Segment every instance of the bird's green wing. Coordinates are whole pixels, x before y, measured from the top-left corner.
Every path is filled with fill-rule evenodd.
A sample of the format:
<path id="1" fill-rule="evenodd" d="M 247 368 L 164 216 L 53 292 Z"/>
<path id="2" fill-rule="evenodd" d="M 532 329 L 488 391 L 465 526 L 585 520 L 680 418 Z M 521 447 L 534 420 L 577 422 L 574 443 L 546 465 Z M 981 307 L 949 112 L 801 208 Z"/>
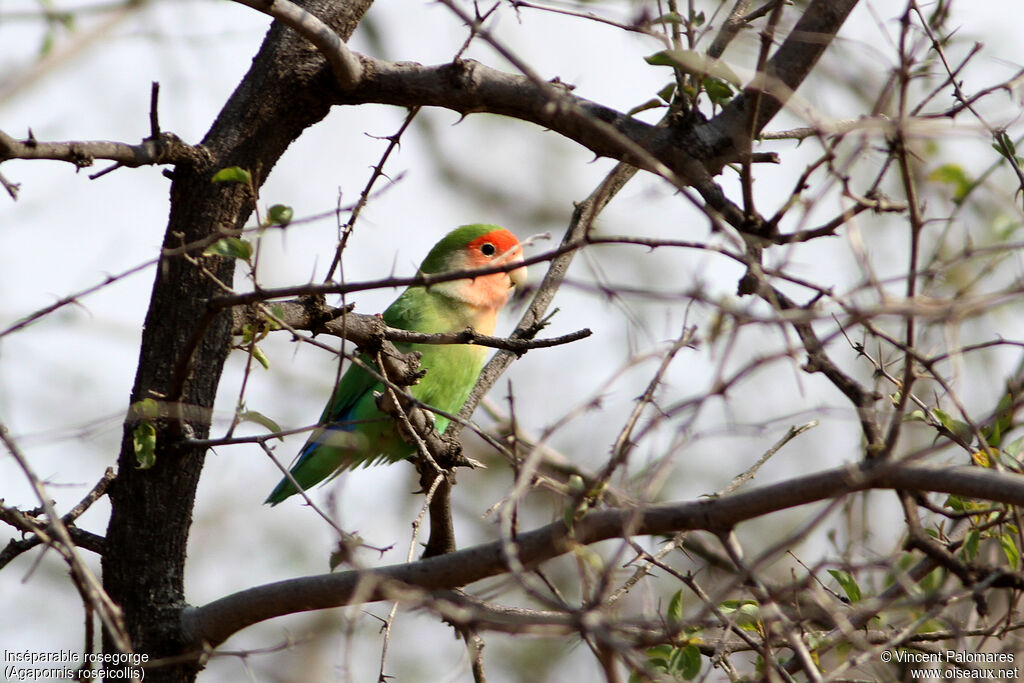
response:
<path id="1" fill-rule="evenodd" d="M 292 477 L 305 490 L 345 470 L 383 460 L 397 460 L 408 456 L 412 449 L 396 437 L 390 418 L 379 410 L 374 394 L 383 390 L 383 385 L 360 365 L 353 362 L 342 376 L 321 417 L 318 428 L 313 431 L 290 470 Z M 422 326 L 417 294 L 406 291 L 382 315 L 388 326 L 414 330 Z M 276 505 L 299 491 L 294 484 L 285 476 L 264 502 Z M 359 353 L 358 360 L 367 367 L 376 368 L 370 356 Z M 408 351 L 411 346 L 398 343 L 399 350 Z"/>
<path id="2" fill-rule="evenodd" d="M 379 429 L 381 421 L 387 418 L 377 410 L 373 394 L 381 388 L 381 384 L 361 367 L 354 363 L 344 373 L 322 415 L 318 427 L 311 434 L 290 470 L 292 476 L 305 491 L 335 473 L 359 464 L 368 458 L 374 458 L 377 454 L 371 454 L 374 425 Z M 275 505 L 299 491 L 286 476 L 275 488 L 265 502 Z M 370 359 L 360 353 L 360 360 L 372 367 Z"/>

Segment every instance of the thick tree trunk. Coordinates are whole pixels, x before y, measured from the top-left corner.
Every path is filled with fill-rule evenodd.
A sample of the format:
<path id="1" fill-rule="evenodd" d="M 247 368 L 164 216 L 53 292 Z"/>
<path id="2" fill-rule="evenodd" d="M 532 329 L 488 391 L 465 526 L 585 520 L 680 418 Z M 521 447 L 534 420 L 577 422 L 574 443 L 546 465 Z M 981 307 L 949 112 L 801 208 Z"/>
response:
<path id="1" fill-rule="evenodd" d="M 152 469 L 137 469 L 132 436 L 139 419 L 131 410 L 125 424 L 117 477 L 109 491 L 112 509 L 103 564 L 104 588 L 123 611 L 126 628 L 134 650 L 154 658 L 180 654 L 179 612 L 184 605 L 184 566 L 194 498 L 206 450 L 187 446 L 186 439 L 208 436 L 215 396 L 230 342 L 231 311 L 211 312 L 206 304 L 220 289 L 210 274 L 230 285 L 235 264 L 230 259 L 202 257 L 200 248 L 185 255 L 172 251 L 161 256 L 143 334 L 132 404 L 151 397 L 162 406 L 158 420 L 156 461 Z M 172 186 L 170 215 L 164 243 L 167 251 L 243 226 L 255 205 L 251 190 L 242 184 L 212 184 L 209 179 L 219 168 L 238 165 L 252 172 L 253 186 L 258 189 L 285 149 L 303 130 L 323 118 L 336 95 L 333 77 L 322 59 L 300 36 L 274 23 L 250 69 L 202 143 L 213 159 L 209 167 L 176 167 Z M 343 3 L 320 0 L 304 4 L 347 40 L 372 0 L 353 0 Z M 175 665 L 146 671 L 146 681 L 187 681 L 195 679 L 195 666 Z M 110 638 L 104 637 L 104 651 L 116 651 Z"/>

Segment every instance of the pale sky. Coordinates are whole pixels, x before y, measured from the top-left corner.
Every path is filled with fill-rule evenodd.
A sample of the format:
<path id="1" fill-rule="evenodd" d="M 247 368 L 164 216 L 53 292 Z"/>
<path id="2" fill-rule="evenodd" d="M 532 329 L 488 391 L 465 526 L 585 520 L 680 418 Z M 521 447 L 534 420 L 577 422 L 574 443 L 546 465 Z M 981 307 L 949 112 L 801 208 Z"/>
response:
<path id="1" fill-rule="evenodd" d="M 17 137 L 32 131 L 40 140 L 107 139 L 135 142 L 147 135 L 150 82 L 161 82 L 160 124 L 189 142 L 198 142 L 250 63 L 270 20 L 230 1 L 153 2 L 0 103 L 0 129 Z M 570 285 L 559 294 L 551 336 L 590 326 L 596 335 L 569 348 L 530 352 L 496 386 L 490 397 L 501 406 L 512 381 L 518 418 L 527 430 L 539 435 L 559 417 L 601 395 L 604 414 L 581 411 L 551 442 L 585 466 L 597 466 L 658 361 L 629 362 L 677 335 L 686 311 L 654 300 L 628 300 L 627 312 L 581 285 L 607 281 L 675 293 L 700 283 L 717 296 L 730 297 L 740 271 L 724 261 L 681 252 L 594 252 L 574 262 Z M 73 505 L 116 458 L 153 272 L 148 268 L 23 331 L 0 340 L 0 415 L 63 511 Z M 521 236 L 565 229 L 573 207 L 612 166 L 550 132 L 477 114 L 461 122 L 452 112 L 428 112 L 451 162 L 522 200 L 523 210 L 494 209 L 444 184 L 419 133 L 409 135 L 387 169 L 399 182 L 372 202 L 359 223 L 344 265 L 348 281 L 411 274 L 431 244 L 454 225 L 481 221 L 502 223 Z M 28 313 L 155 257 L 166 226 L 168 183 L 157 168 L 122 169 L 94 181 L 87 178 L 106 163 L 78 172 L 59 162 L 10 162 L 0 172 L 22 187 L 17 203 L 0 193 L 0 329 Z M 280 475 L 257 448 L 233 448 L 210 454 L 198 495 L 188 577 L 189 600 L 201 603 L 258 583 L 325 571 L 331 535 L 309 510 L 293 504 L 267 509 L 260 504 Z M 668 69 L 647 66 L 642 58 L 662 48 L 657 41 L 602 25 L 523 9 L 519 19 L 506 9 L 495 33 L 544 76 L 575 84 L 577 94 L 624 111 L 648 99 L 668 81 Z M 288 203 L 299 217 L 317 214 L 354 201 L 386 143 L 372 137 L 393 134 L 406 114 L 402 109 L 368 106 L 334 111 L 290 148 L 263 189 L 261 204 Z M 702 415 L 702 455 L 689 453 L 672 480 L 672 498 L 691 498 L 721 488 L 804 412 L 843 404 L 832 388 L 799 372 L 796 362 L 765 369 L 763 378 L 798 401 L 764 408 L 764 396 L 741 396 L 733 406 L 756 416 L 736 415 L 712 401 Z M 33 572 L 30 552 L 0 574 L 0 604 L 5 604 L 0 643 L 6 649 L 80 649 L 81 618 L 78 601 L 53 553 Z M 397 544 L 384 558 L 366 555 L 366 563 L 403 562 L 419 500 L 409 496 L 412 468 L 389 467 L 357 471 L 339 479 L 341 523 L 377 545 Z M 273 366 L 252 376 L 245 402 L 288 428 L 316 422 L 333 380 L 335 368 L 329 355 L 278 338 L 264 344 Z M 390 59 L 433 63 L 447 61 L 465 39 L 465 29 L 439 4 L 381 0 L 371 12 Z M 599 221 L 603 232 L 695 239 L 707 237 L 707 223 L 663 183 L 647 176 L 629 186 Z M 1017 3 L 964 3 L 963 34 L 985 42 L 986 51 L 964 76 L 971 91 L 999 81 L 1024 64 Z M 336 225 L 329 219 L 267 237 L 260 270 L 263 283 L 272 286 L 323 279 L 336 240 Z M 764 470 L 759 484 L 856 458 L 857 424 L 837 419 L 804 437 L 799 449 Z M 893 37 L 898 29 L 885 2 L 864 2 L 840 35 L 843 47 L 869 75 L 892 67 L 892 51 L 878 31 L 879 20 Z M 0 94 L 33 60 L 42 40 L 33 23 L 2 18 L 38 8 L 36 1 L 0 2 Z M 814 144 L 778 143 L 764 147 L 783 154 L 783 166 L 758 175 L 758 202 L 770 208 L 789 192 Z M 403 657 L 443 667 L 460 657 L 461 646 L 428 619 L 406 617 L 401 634 L 421 626 L 431 637 L 407 639 Z M 681 356 L 666 379 L 669 402 L 701 392 L 716 359 L 692 351 Z M 230 640 L 230 648 L 268 647 L 311 621 L 305 616 L 264 623 Z M 819 79 L 798 95 L 823 118 L 853 118 L 861 113 Z M 800 273 L 814 277 L 854 265 L 841 244 L 831 252 L 793 251 Z M 222 381 L 214 431 L 223 430 L 236 402 L 245 358 L 235 353 Z M 37 503 L 9 456 L 0 455 L 4 502 L 29 508 Z M 971 156 L 988 145 L 980 131 L 947 131 L 969 169 L 991 163 Z M 455 505 L 471 521 L 494 501 L 473 499 L 473 473 L 461 477 Z M 371 623 L 359 643 L 371 653 L 353 663 L 356 681 L 374 674 L 380 645 Z M 1017 126 L 1020 91 L 992 103 L 992 119 Z M 377 291 L 352 296 L 360 313 L 380 312 L 397 292 Z M 242 663 L 216 659 L 201 681 L 238 680 Z M 458 530 L 462 544 L 493 537 L 490 522 L 463 522 Z M 101 502 L 83 518 L 81 526 L 102 534 L 109 508 Z M 498 68 L 510 68 L 485 45 L 474 45 L 467 54 Z M 544 203 L 559 217 L 539 223 L 525 221 L 528 207 Z M 781 338 L 744 340 L 753 353 L 779 349 Z M 772 426 L 762 434 L 731 433 L 731 421 Z M 277 448 L 287 462 L 305 437 L 297 436 Z M 351 41 L 355 50 L 371 52 L 362 28 Z M 696 309 L 687 322 L 707 326 L 707 310 Z M 784 115 L 771 128 L 798 126 L 799 118 Z M 75 39 L 58 30 L 56 52 Z M 1008 321 L 1004 336 L 1021 333 L 1019 321 Z M 736 176 L 728 171 L 722 185 L 734 193 Z M 516 313 L 505 316 L 498 333 L 511 329 Z M 742 43 L 726 59 L 746 59 Z M 87 32 L 98 19 L 82 20 L 78 31 Z"/>

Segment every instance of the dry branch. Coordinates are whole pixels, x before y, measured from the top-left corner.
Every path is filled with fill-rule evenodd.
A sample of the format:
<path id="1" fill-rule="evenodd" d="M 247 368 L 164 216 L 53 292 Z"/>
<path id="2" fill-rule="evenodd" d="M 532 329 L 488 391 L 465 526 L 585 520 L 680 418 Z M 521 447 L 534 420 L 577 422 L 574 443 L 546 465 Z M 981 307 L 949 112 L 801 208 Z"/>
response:
<path id="1" fill-rule="evenodd" d="M 847 466 L 717 498 L 632 509 L 624 508 L 595 511 L 576 521 L 571 530 L 561 521 L 518 535 L 513 543 L 522 566 L 532 567 L 580 546 L 623 536 L 623 529 L 629 528 L 633 535 L 667 534 L 700 529 L 721 533 L 744 521 L 786 509 L 870 489 L 890 489 L 939 492 L 1024 506 L 1024 477 L 977 468 L 867 463 Z M 290 579 L 241 591 L 200 607 L 190 607 L 182 612 L 182 629 L 194 649 L 218 645 L 239 630 L 268 619 L 292 613 L 386 599 L 397 599 L 410 588 L 432 591 L 456 588 L 509 571 L 505 540 L 500 540 L 437 557 L 374 569 Z"/>
<path id="2" fill-rule="evenodd" d="M 328 26 L 314 15 L 291 2 L 284 0 L 234 0 L 234 1 L 260 11 L 281 21 L 312 42 L 329 62 L 339 85 L 344 90 L 353 87 L 363 75 L 359 57 L 350 51 L 344 41 Z"/>
<path id="3" fill-rule="evenodd" d="M 112 160 L 125 167 L 137 167 L 147 165 L 168 165 L 187 164 L 199 167 L 209 165 L 211 158 L 208 152 L 200 146 L 188 145 L 171 133 L 163 133 L 157 138 L 147 138 L 137 145 L 110 141 L 74 141 L 48 142 L 38 141 L 31 135 L 23 140 L 18 140 L 0 130 L 0 163 L 13 159 L 34 160 L 54 160 L 68 162 L 79 168 L 90 167 L 96 159 Z"/>
<path id="4" fill-rule="evenodd" d="M 322 297 L 312 296 L 305 298 L 268 304 L 272 310 L 262 314 L 253 307 L 234 307 L 233 312 L 233 333 L 240 336 L 248 325 L 254 328 L 276 324 L 273 318 L 284 323 L 286 329 L 303 330 L 332 335 L 349 340 L 361 348 L 371 350 L 380 346 L 383 341 L 412 344 L 471 344 L 509 351 L 519 356 L 534 348 L 547 348 L 577 341 L 591 336 L 591 330 L 585 329 L 557 337 L 543 339 L 505 338 L 480 334 L 471 328 L 445 333 L 425 333 L 389 327 L 379 315 L 360 314 L 327 306 Z"/>

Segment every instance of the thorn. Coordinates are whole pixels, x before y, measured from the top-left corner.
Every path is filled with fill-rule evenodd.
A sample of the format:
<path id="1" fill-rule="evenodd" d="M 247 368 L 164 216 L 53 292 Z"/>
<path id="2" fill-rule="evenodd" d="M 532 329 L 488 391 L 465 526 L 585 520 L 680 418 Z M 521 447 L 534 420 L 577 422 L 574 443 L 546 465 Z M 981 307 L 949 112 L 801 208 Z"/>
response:
<path id="1" fill-rule="evenodd" d="M 160 84 L 156 81 L 152 81 L 151 86 L 150 110 L 149 119 L 150 117 L 151 136 L 154 140 L 160 138 L 160 129 L 158 117 L 158 101 Z"/>
<path id="2" fill-rule="evenodd" d="M 466 465 L 473 469 L 487 469 L 487 465 L 482 462 L 464 455 L 462 455 Z"/>
<path id="3" fill-rule="evenodd" d="M 93 180 L 105 175 L 123 166 L 122 162 L 118 162 L 96 173 L 90 175 L 89 178 Z"/>

